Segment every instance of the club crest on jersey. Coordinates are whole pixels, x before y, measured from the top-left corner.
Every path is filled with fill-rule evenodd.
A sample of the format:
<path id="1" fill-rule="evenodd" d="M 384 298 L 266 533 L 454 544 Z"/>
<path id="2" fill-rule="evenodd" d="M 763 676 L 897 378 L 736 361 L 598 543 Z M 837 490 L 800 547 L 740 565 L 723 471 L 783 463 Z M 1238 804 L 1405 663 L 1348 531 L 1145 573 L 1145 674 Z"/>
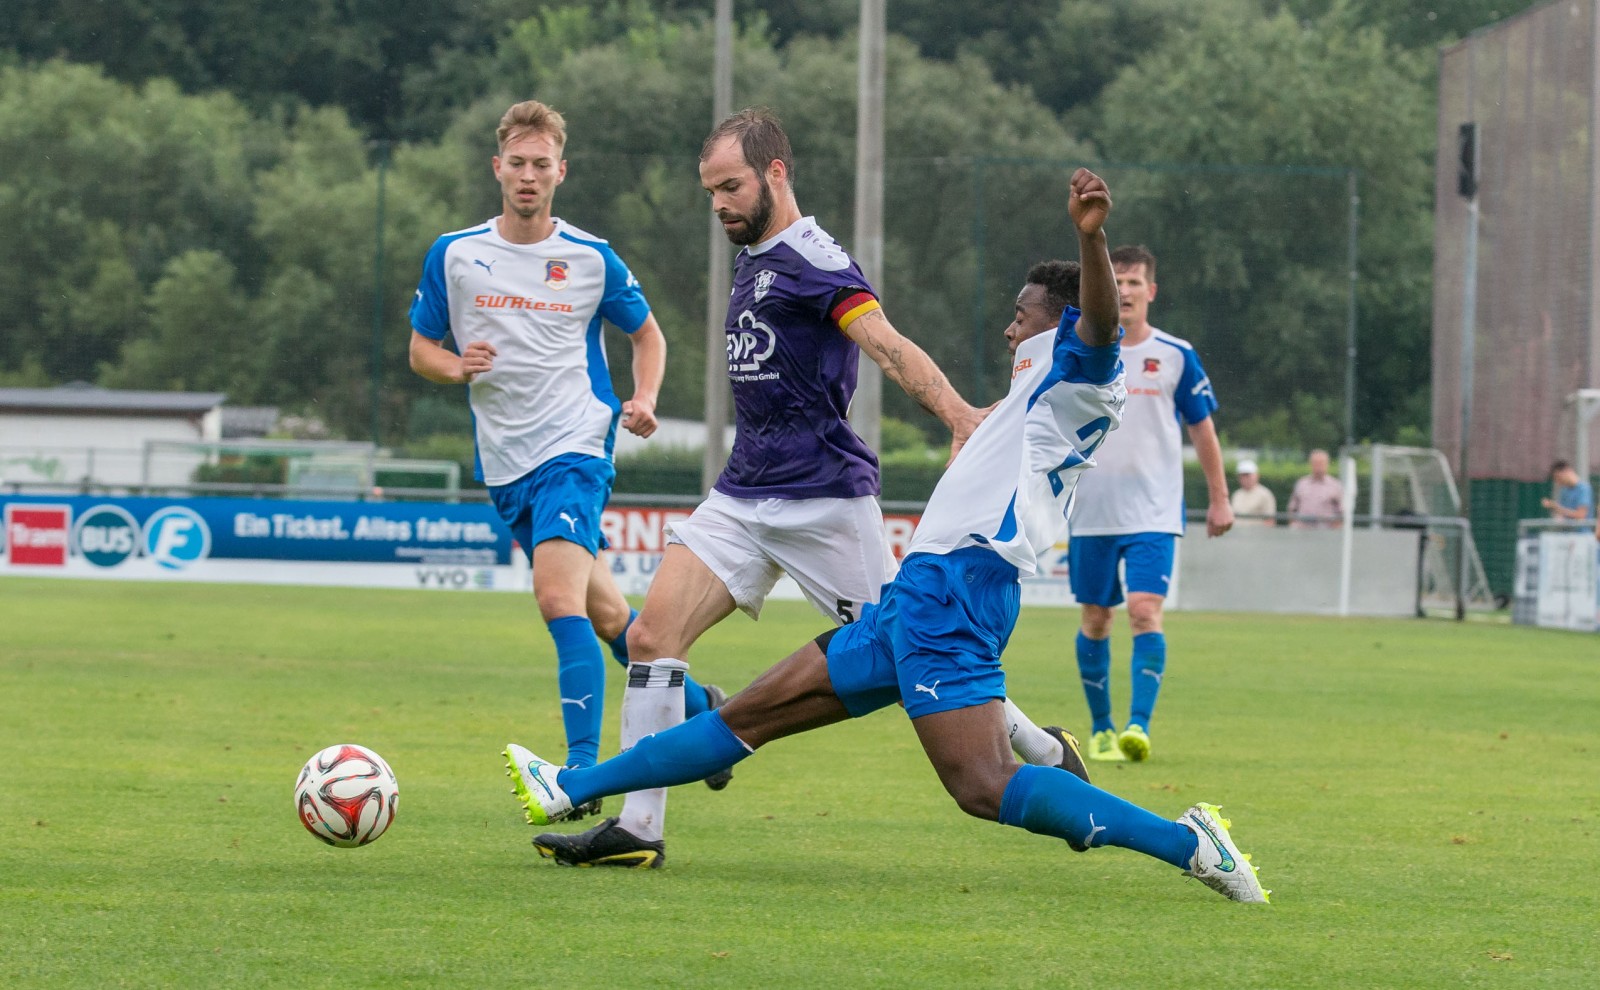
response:
<path id="1" fill-rule="evenodd" d="M 568 286 L 569 272 L 569 263 L 564 260 L 550 260 L 545 263 L 546 271 L 544 282 L 550 289 L 563 290 Z"/>
<path id="2" fill-rule="evenodd" d="M 754 291 L 754 301 L 760 301 L 768 293 L 775 279 L 775 273 L 769 270 L 762 270 L 755 276 Z"/>
<path id="3" fill-rule="evenodd" d="M 1161 362 L 1159 358 L 1149 357 L 1144 359 L 1142 373 L 1144 377 L 1153 379 L 1159 377 L 1161 369 Z"/>

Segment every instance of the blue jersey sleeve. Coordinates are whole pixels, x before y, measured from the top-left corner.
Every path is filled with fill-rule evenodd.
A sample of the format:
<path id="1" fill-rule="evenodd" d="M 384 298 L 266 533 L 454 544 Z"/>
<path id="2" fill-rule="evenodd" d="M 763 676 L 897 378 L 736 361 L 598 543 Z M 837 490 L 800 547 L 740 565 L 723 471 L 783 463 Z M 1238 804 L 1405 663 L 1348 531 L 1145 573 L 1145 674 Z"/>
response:
<path id="1" fill-rule="evenodd" d="M 1218 406 L 1214 391 L 1195 350 L 1191 348 L 1183 349 L 1184 365 L 1174 398 L 1175 407 L 1183 421 L 1190 425 L 1201 422 L 1211 416 Z"/>
<path id="2" fill-rule="evenodd" d="M 607 244 L 595 245 L 605 263 L 605 287 L 598 311 L 601 316 L 630 335 L 639 329 L 650 315 L 650 309 L 637 280 L 619 256 Z"/>
<path id="3" fill-rule="evenodd" d="M 410 322 L 416 332 L 433 340 L 442 340 L 450 330 L 447 284 L 444 271 L 445 255 L 449 240 L 440 237 L 434 244 L 425 257 L 421 279 L 410 309 Z"/>
<path id="4" fill-rule="evenodd" d="M 1098 347 L 1089 346 L 1075 331 L 1082 312 L 1076 307 L 1068 306 L 1064 311 L 1057 329 L 1053 352 L 1053 366 L 1049 380 L 1104 386 L 1114 379 L 1120 371 L 1120 344 L 1123 328 L 1118 328 L 1116 340 L 1109 344 Z"/>

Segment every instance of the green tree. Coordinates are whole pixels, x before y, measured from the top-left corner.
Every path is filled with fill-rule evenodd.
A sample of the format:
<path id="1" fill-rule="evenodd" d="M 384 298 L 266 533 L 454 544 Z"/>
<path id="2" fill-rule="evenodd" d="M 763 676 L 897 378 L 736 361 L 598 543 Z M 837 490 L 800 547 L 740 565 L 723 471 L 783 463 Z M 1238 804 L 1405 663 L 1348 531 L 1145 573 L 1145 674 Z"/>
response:
<path id="1" fill-rule="evenodd" d="M 150 332 L 126 342 L 119 362 L 102 374 L 102 382 L 111 387 L 128 387 L 166 390 L 227 390 L 236 385 L 235 378 L 252 367 L 253 342 L 246 331 L 249 307 L 238 288 L 235 269 L 229 261 L 216 251 L 192 250 L 171 260 L 148 298 Z"/>
<path id="2" fill-rule="evenodd" d="M 258 112 L 304 105 L 341 107 L 369 136 L 398 137 L 408 116 L 404 103 L 408 73 L 426 73 L 443 53 L 489 53 L 504 24 L 527 9 L 515 0 L 389 0 L 383 3 L 352 3 L 341 0 L 301 0 L 295 3 L 265 4 L 248 0 L 7 0 L 7 16 L 0 20 L 0 48 L 34 60 L 60 57 L 101 66 L 111 78 L 134 84 L 165 77 L 190 94 L 226 88 Z"/>
<path id="3" fill-rule="evenodd" d="M 24 353 L 35 353 L 53 380 L 88 379 L 99 365 L 115 357 L 126 335 L 143 332 L 141 302 L 170 258 L 190 250 L 222 249 L 236 266 L 247 262 L 251 165 L 272 156 L 272 129 L 255 124 L 237 101 L 225 95 L 187 97 L 159 79 L 137 89 L 111 81 L 92 68 L 53 62 L 33 68 L 0 67 L 0 159 L 8 163 L 0 178 L 0 266 L 0 306 L 5 332 L 0 332 L 0 366 L 16 366 Z"/>
<path id="4" fill-rule="evenodd" d="M 428 153 L 415 157 L 401 148 L 385 176 L 382 272 L 377 271 L 377 166 L 367 142 L 341 111 L 327 109 L 302 113 L 292 127 L 282 162 L 259 177 L 253 231 L 270 273 L 255 307 L 253 330 L 266 344 L 266 360 L 260 367 L 263 400 L 317 414 L 345 436 L 368 436 L 370 423 L 374 293 L 381 290 L 384 305 L 379 329 L 382 437 L 392 440 L 405 425 L 406 404 L 427 385 L 407 370 L 409 327 L 406 315 L 427 246 L 437 234 L 459 227 L 428 189 L 434 173 Z M 421 163 L 419 179 L 412 179 L 413 162 Z"/>
<path id="5" fill-rule="evenodd" d="M 1475 31 L 1512 16 L 1545 0 L 1452 0 L 1445 2 L 1420 4 L 1410 0 L 1278 0 L 1277 5 L 1304 19 L 1321 20 L 1331 13 L 1342 12 L 1345 25 L 1366 25 L 1378 31 L 1393 44 L 1418 51 L 1430 51 L 1440 45 L 1456 41 Z"/>
<path id="6" fill-rule="evenodd" d="M 571 21 L 530 20 L 513 31 L 509 45 L 526 53 L 522 69 L 509 75 L 563 111 L 569 121 L 569 173 L 556 209 L 566 219 L 609 238 L 639 277 L 670 339 L 669 372 L 662 412 L 697 417 L 701 407 L 707 212 L 696 169 L 699 148 L 710 125 L 711 27 L 705 23 L 640 23 L 621 40 L 574 51 L 552 62 L 553 37 L 586 37 L 586 21 L 575 15 Z M 998 84 L 979 61 L 965 57 L 946 62 L 924 58 L 904 39 L 890 39 L 887 70 L 888 90 L 885 275 L 882 288 L 892 318 L 936 357 L 970 391 L 998 385 L 1001 372 L 973 366 L 1000 363 L 1000 337 L 1021 270 L 999 271 L 992 316 L 982 326 L 989 345 L 975 348 L 972 309 L 976 286 L 973 243 L 975 159 L 987 156 L 1025 156 L 1080 163 L 1091 157 L 1027 91 Z M 855 44 L 852 39 L 797 38 L 781 50 L 760 34 L 744 32 L 735 49 L 735 105 L 766 104 L 779 110 L 796 150 L 796 183 L 801 207 L 850 246 L 854 203 Z M 1065 174 L 1035 184 L 1036 195 L 991 222 L 1034 232 L 1054 253 L 1068 248 L 1064 213 L 1039 221 L 1039 198 L 1053 196 L 1064 205 Z M 480 170 L 491 153 L 494 122 L 513 95 L 507 92 L 463 113 L 448 140 L 481 148 Z M 886 394 L 886 412 L 912 422 L 932 422 L 892 387 Z M 614 360 L 615 371 L 625 387 L 626 361 Z M 495 193 L 485 174 L 481 182 L 487 196 Z"/>
<path id="7" fill-rule="evenodd" d="M 1103 95 L 1101 141 L 1109 157 L 1117 160 L 1291 169 L 1301 166 L 1359 169 L 1361 208 L 1357 436 L 1387 437 L 1425 413 L 1428 365 L 1432 111 L 1429 57 L 1395 48 L 1376 28 L 1353 26 L 1342 8 L 1311 24 L 1285 13 L 1253 19 L 1223 7 L 1210 10 L 1192 31 L 1158 46 L 1122 73 Z M 1206 173 L 1177 169 L 1145 181 L 1135 190 L 1140 223 L 1113 236 L 1145 239 L 1162 259 L 1157 321 L 1198 344 L 1224 403 L 1223 427 L 1235 441 L 1282 442 L 1268 428 L 1290 410 L 1290 429 L 1304 443 L 1334 443 L 1342 438 L 1346 198 L 1338 176 Z"/>
<path id="8" fill-rule="evenodd" d="M 976 36 L 956 34 L 962 40 L 960 50 L 983 60 L 1002 82 L 1028 86 L 1042 103 L 1061 114 L 1077 133 L 1093 136 L 1100 128 L 1094 111 L 1098 96 L 1120 71 L 1169 37 L 1181 37 L 1199 17 L 1204 5 L 1185 0 L 1119 0 L 1113 4 L 1097 0 L 1059 0 L 1036 10 L 1032 17 L 1010 18 Z"/>

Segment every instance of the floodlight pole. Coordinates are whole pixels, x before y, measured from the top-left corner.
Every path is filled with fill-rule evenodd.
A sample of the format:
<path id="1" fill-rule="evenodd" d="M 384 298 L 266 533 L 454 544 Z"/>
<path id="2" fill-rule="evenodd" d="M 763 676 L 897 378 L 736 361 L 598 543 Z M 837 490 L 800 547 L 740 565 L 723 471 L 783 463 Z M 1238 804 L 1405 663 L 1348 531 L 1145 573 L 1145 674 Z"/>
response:
<path id="1" fill-rule="evenodd" d="M 1476 124 L 1469 122 L 1460 126 L 1458 152 L 1460 163 L 1458 178 L 1458 193 L 1468 200 L 1468 228 L 1464 245 L 1461 358 L 1460 411 L 1460 438 L 1457 468 L 1460 476 L 1459 485 L 1465 511 L 1470 515 L 1471 495 L 1469 469 L 1472 412 L 1474 399 L 1475 351 L 1480 211 L 1478 195 L 1478 136 Z"/>
<path id="2" fill-rule="evenodd" d="M 725 325 L 728 301 L 731 290 L 731 253 L 730 244 L 714 213 L 708 217 L 709 226 L 704 386 L 705 444 L 703 454 L 701 491 L 709 493 L 726 460 L 725 430 L 730 402 L 730 388 L 727 376 L 727 339 Z M 713 127 L 718 126 L 732 111 L 732 0 L 715 0 L 715 60 L 713 82 Z"/>
<path id="3" fill-rule="evenodd" d="M 372 333 L 370 360 L 370 439 L 375 447 L 381 442 L 381 402 L 384 319 L 383 289 L 384 273 L 385 183 L 389 157 L 389 141 L 381 140 L 377 142 L 374 262 Z"/>
<path id="4" fill-rule="evenodd" d="M 1469 465 L 1472 411 L 1474 400 L 1475 349 L 1478 253 L 1480 210 L 1478 201 L 1475 196 L 1468 204 L 1468 229 L 1464 252 L 1463 293 L 1462 308 L 1461 399 L 1460 442 L 1458 459 L 1459 483 L 1464 499 L 1470 501 Z"/>
<path id="5" fill-rule="evenodd" d="M 854 255 L 868 282 L 882 295 L 883 249 L 884 120 L 886 0 L 861 0 L 858 63 L 858 103 L 854 243 Z M 849 415 L 856 431 L 875 452 L 881 446 L 881 417 L 883 378 L 881 369 L 872 360 L 860 360 L 857 390 Z"/>
<path id="6" fill-rule="evenodd" d="M 1345 403 L 1344 418 L 1346 451 L 1354 448 L 1357 358 L 1357 301 L 1359 210 L 1358 170 L 1350 169 L 1347 173 L 1348 223 L 1347 268 L 1348 272 L 1346 336 Z"/>

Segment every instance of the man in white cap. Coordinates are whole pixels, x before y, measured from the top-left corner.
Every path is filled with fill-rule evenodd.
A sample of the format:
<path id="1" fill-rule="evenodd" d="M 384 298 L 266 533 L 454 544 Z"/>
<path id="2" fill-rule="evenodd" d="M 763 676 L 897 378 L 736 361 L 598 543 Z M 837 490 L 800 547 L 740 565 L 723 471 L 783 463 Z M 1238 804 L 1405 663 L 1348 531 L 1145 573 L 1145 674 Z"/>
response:
<path id="1" fill-rule="evenodd" d="M 1277 510 L 1276 496 L 1259 481 L 1259 470 L 1256 462 L 1250 459 L 1243 459 L 1237 464 L 1236 471 L 1238 486 L 1230 495 L 1230 505 L 1236 517 L 1242 519 L 1253 517 L 1266 525 L 1275 525 L 1274 516 Z"/>

